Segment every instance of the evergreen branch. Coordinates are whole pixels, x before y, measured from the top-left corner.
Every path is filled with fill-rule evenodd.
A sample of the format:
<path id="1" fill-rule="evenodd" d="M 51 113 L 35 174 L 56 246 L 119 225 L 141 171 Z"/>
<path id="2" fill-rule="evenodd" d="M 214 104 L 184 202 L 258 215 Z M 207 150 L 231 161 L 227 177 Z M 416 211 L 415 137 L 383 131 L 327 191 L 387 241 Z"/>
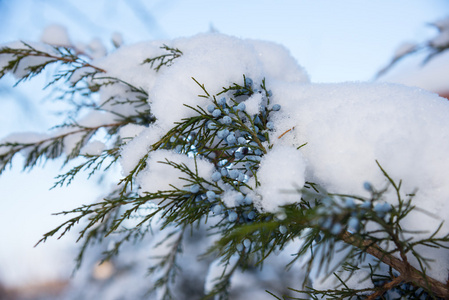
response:
<path id="1" fill-rule="evenodd" d="M 100 155 L 85 155 L 85 157 L 89 159 L 79 165 L 74 167 L 66 173 L 57 176 L 56 179 L 58 179 L 53 185 L 52 189 L 58 186 L 62 187 L 64 184 L 67 186 L 71 183 L 75 176 L 81 171 L 85 171 L 91 169 L 88 175 L 89 179 L 94 173 L 100 169 L 103 164 L 108 158 L 113 158 L 109 163 L 104 169 L 105 171 L 109 168 L 118 160 L 119 156 L 119 148 L 114 148 L 112 149 L 103 150 Z"/>
<path id="2" fill-rule="evenodd" d="M 182 243 L 185 230 L 187 225 L 185 225 L 180 228 L 166 235 L 165 239 L 156 246 L 156 247 L 170 241 L 170 243 L 170 244 L 166 246 L 172 246 L 165 256 L 151 257 L 158 260 L 159 263 L 148 269 L 148 274 L 158 276 L 153 286 L 148 290 L 147 295 L 159 289 L 163 289 L 163 293 L 162 300 L 170 300 L 175 299 L 171 292 L 170 285 L 174 283 L 177 274 L 180 269 L 177 263 L 177 256 L 182 250 Z M 173 242 L 169 240 L 175 235 L 177 236 Z M 160 275 L 155 272 L 159 271 L 163 274 Z"/>
<path id="3" fill-rule="evenodd" d="M 183 54 L 181 50 L 167 46 L 165 44 L 159 48 L 165 50 L 170 53 L 160 55 L 152 58 L 145 59 L 142 64 L 144 64 L 149 63 L 152 68 L 157 72 L 164 66 L 168 67 L 172 65 L 174 60 L 179 57 Z"/>
<path id="4" fill-rule="evenodd" d="M 214 279 L 216 282 L 212 291 L 211 291 L 201 299 L 206 300 L 212 298 L 222 300 L 229 300 L 229 291 L 231 278 L 236 270 L 244 263 L 246 259 L 246 255 L 242 254 L 244 255 L 239 255 L 238 261 L 231 263 L 229 259 L 221 262 L 226 265 L 220 277 Z M 231 264 L 230 271 L 228 268 Z"/>
<path id="5" fill-rule="evenodd" d="M 99 68 L 89 63 L 80 57 L 73 53 L 71 49 L 64 47 L 53 47 L 53 49 L 58 54 L 53 54 L 39 50 L 27 43 L 21 42 L 25 48 L 18 48 L 4 47 L 0 48 L 0 55 L 9 55 L 13 57 L 8 62 L 0 71 L 0 79 L 8 72 L 16 72 L 21 62 L 25 59 L 31 57 L 39 57 L 43 59 L 43 62 L 27 66 L 24 69 L 27 73 L 20 78 L 16 84 L 20 83 L 22 81 L 39 74 L 43 71 L 46 66 L 53 63 L 60 63 L 63 65 L 73 65 L 74 69 L 70 70 L 66 73 L 62 73 L 54 78 L 57 81 L 68 76 L 70 77 L 77 69 L 84 68 L 91 68 L 96 71 L 90 74 L 92 77 L 96 72 L 105 73 L 107 72 L 103 69 Z"/>
<path id="6" fill-rule="evenodd" d="M 80 155 L 80 151 L 81 149 L 93 135 L 96 132 L 101 128 L 116 128 L 128 124 L 127 122 L 123 123 L 120 122 L 116 123 L 105 124 L 93 127 L 84 127 L 77 125 L 67 125 L 65 126 L 78 127 L 79 129 L 60 134 L 56 136 L 29 143 L 11 142 L 5 142 L 0 144 L 0 148 L 7 148 L 0 155 L 0 174 L 4 171 L 8 164 L 11 164 L 12 159 L 17 153 L 27 151 L 24 165 L 24 169 L 31 168 L 35 166 L 41 159 L 45 158 L 50 159 L 54 159 L 62 155 L 64 151 L 64 141 L 67 137 L 72 136 L 80 135 L 79 140 L 71 150 L 64 163 L 64 165 L 70 160 Z"/>

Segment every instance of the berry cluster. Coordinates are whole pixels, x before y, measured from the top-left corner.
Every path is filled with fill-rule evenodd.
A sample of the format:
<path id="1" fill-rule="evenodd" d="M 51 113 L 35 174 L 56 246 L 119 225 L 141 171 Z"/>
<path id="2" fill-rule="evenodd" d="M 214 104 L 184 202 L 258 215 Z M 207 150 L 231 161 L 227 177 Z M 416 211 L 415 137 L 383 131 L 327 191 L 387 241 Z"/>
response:
<path id="1" fill-rule="evenodd" d="M 211 97 L 212 103 L 207 106 L 202 115 L 202 123 L 196 127 L 192 126 L 183 132 L 172 134 L 168 147 L 179 153 L 184 153 L 188 155 L 206 157 L 215 164 L 215 171 L 210 178 L 205 178 L 203 182 L 195 182 L 187 186 L 186 192 L 191 194 L 195 201 L 209 206 L 212 214 L 221 216 L 230 223 L 249 223 L 255 220 L 257 213 L 252 204 L 253 202 L 251 189 L 247 184 L 249 178 L 255 175 L 263 155 L 267 152 L 269 144 L 269 131 L 274 129 L 274 125 L 270 118 L 270 113 L 281 110 L 281 106 L 277 104 L 270 106 L 271 91 L 266 91 L 264 83 L 256 88 L 251 78 L 244 78 L 244 85 L 235 84 L 222 92 L 217 97 Z M 252 115 L 247 112 L 245 101 L 257 94 L 262 95 L 258 113 Z M 228 197 L 232 195 L 235 205 L 227 208 L 222 197 Z"/>
<path id="2" fill-rule="evenodd" d="M 336 196 L 332 197 L 327 197 L 321 200 L 322 205 L 317 210 L 319 217 L 316 224 L 322 229 L 325 230 L 334 235 L 340 234 L 344 228 L 350 232 L 361 232 L 363 225 L 361 220 L 367 220 L 371 218 L 376 218 L 385 219 L 392 208 L 391 205 L 378 199 L 367 200 L 360 203 L 356 203 L 353 198 Z M 374 195 L 377 194 L 376 193 L 370 183 L 365 183 L 363 187 Z"/>

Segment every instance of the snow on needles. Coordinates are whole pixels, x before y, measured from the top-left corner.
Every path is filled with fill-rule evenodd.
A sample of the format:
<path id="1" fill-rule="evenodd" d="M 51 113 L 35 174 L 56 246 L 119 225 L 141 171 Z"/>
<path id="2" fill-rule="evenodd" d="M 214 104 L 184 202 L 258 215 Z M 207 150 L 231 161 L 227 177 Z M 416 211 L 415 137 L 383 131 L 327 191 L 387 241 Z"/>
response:
<path id="1" fill-rule="evenodd" d="M 262 197 L 253 203 L 262 210 L 270 212 L 276 212 L 280 206 L 294 203 L 300 201 L 302 195 L 296 190 L 303 188 L 305 181 L 305 162 L 300 151 L 293 147 L 280 145 L 275 147 L 264 156 L 262 160 L 257 174 L 261 186 L 256 190 Z"/>
<path id="2" fill-rule="evenodd" d="M 308 82 L 309 80 L 303 68 L 298 65 L 285 48 L 272 43 L 245 40 L 218 34 L 202 34 L 193 37 L 173 41 L 169 46 L 180 49 L 183 53 L 182 57 L 177 58 L 174 64 L 168 68 L 162 69 L 153 87 L 150 91 L 150 98 L 152 111 L 158 119 L 159 125 L 163 128 L 171 128 L 174 122 L 193 115 L 194 111 L 184 106 L 184 104 L 195 107 L 199 105 L 205 107 L 210 104 L 209 100 L 197 96 L 203 94 L 202 89 L 191 79 L 194 78 L 200 83 L 204 85 L 210 94 L 216 94 L 221 91 L 223 87 L 241 81 L 243 75 L 249 77 L 258 82 L 265 78 L 270 81 L 281 80 L 281 81 Z"/>
<path id="3" fill-rule="evenodd" d="M 362 184 L 367 181 L 379 188 L 386 186 L 387 180 L 376 163 L 377 160 L 393 180 L 403 182 L 401 191 L 405 194 L 417 191 L 414 201 L 415 205 L 437 216 L 433 218 L 419 212 L 409 214 L 402 225 L 409 230 L 435 230 L 441 221 L 449 219 L 449 101 L 429 92 L 401 85 L 382 83 L 360 83 L 316 84 L 310 83 L 306 73 L 282 46 L 266 42 L 240 39 L 219 34 L 202 34 L 190 38 L 146 43 L 120 48 L 113 54 L 97 60 L 93 63 L 107 71 L 107 76 L 115 76 L 147 92 L 151 111 L 157 121 L 149 127 L 126 127 L 121 132 L 127 143 L 122 146 L 120 160 L 125 176 L 148 154 L 145 168 L 135 179 L 142 193 L 186 188 L 192 182 L 182 179 L 186 175 L 166 162 L 170 161 L 186 166 L 203 178 L 210 178 L 216 168 L 211 162 L 166 150 L 150 151 L 153 144 L 157 142 L 178 122 L 198 113 L 186 106 L 206 108 L 212 103 L 210 98 L 197 97 L 205 93 L 193 78 L 203 85 L 212 96 L 222 91 L 223 87 L 242 82 L 243 75 L 259 85 L 264 79 L 267 89 L 271 90 L 270 105 L 280 104 L 281 109 L 270 115 L 270 145 L 261 160 L 257 175 L 260 186 L 254 186 L 254 176 L 247 184 L 253 188 L 252 192 L 231 193 L 225 186 L 223 201 L 228 209 L 238 204 L 231 200 L 234 194 L 242 197 L 255 192 L 254 203 L 261 211 L 276 212 L 280 206 L 299 201 L 301 194 L 288 192 L 303 187 L 306 180 L 319 184 L 331 193 L 367 195 Z M 156 72 L 149 64 L 142 64 L 143 60 L 167 53 L 158 47 L 165 45 L 182 50 L 182 55 L 174 60 L 173 64 Z M 428 253 L 437 260 L 426 273 L 441 281 L 446 281 L 449 258 L 446 250 L 438 249 Z M 101 87 L 101 101 L 125 93 L 123 87 Z M 257 113 L 262 101 L 262 97 L 255 94 L 247 100 L 247 113 Z M 85 119 L 90 126 L 115 120 L 109 113 Z M 120 114 L 128 115 L 134 106 L 120 108 Z M 449 224 L 444 224 L 441 232 L 449 232 Z M 97 152 L 103 146 L 97 143 L 93 145 Z M 396 198 L 391 196 L 387 201 L 395 204 Z M 20 76 L 25 64 L 16 73 Z"/>
<path id="4" fill-rule="evenodd" d="M 368 181 L 378 187 L 386 186 L 386 180 L 376 163 L 376 159 L 394 180 L 403 182 L 402 193 L 411 193 L 418 189 L 415 200 L 416 205 L 435 214 L 439 218 L 430 218 L 419 212 L 410 215 L 404 222 L 405 227 L 414 229 L 433 231 L 442 220 L 449 220 L 449 158 L 449 103 L 436 95 L 422 90 L 393 84 L 365 83 L 315 84 L 309 83 L 305 72 L 284 49 L 277 45 L 214 34 L 197 36 L 173 41 L 170 46 L 179 48 L 184 53 L 170 67 L 161 69 L 158 77 L 148 84 L 152 111 L 157 119 L 156 123 L 162 131 L 171 129 L 175 122 L 195 114 L 193 110 L 186 108 L 184 104 L 206 108 L 210 100 L 198 97 L 203 91 L 191 78 L 196 78 L 212 95 L 220 92 L 223 87 L 242 80 L 242 74 L 258 82 L 265 78 L 267 87 L 273 91 L 272 103 L 279 103 L 282 109 L 271 117 L 274 124 L 271 140 L 274 146 L 260 163 L 259 175 L 261 186 L 256 190 L 262 198 L 255 201 L 261 210 L 274 211 L 280 205 L 299 200 L 300 196 L 281 192 L 296 187 L 301 188 L 306 180 L 318 183 L 331 192 L 350 194 L 364 194 L 363 182 Z M 167 188 L 169 183 L 160 167 L 153 161 L 170 157 L 178 159 L 178 155 L 166 152 L 158 152 L 151 160 L 146 173 L 139 178 L 146 191 Z M 449 263 L 447 256 L 434 253 L 438 258 L 438 264 L 433 264 L 429 274 L 444 281 Z M 250 110 L 256 110 L 259 100 L 256 96 L 248 100 Z M 191 158 L 183 157 L 181 161 L 188 164 Z M 186 183 L 178 182 L 180 189 Z M 295 148 L 306 143 L 299 151 Z M 174 174 L 170 177 L 177 179 L 179 175 Z M 390 197 L 393 205 L 396 198 Z M 447 223 L 443 230 L 449 230 Z"/>

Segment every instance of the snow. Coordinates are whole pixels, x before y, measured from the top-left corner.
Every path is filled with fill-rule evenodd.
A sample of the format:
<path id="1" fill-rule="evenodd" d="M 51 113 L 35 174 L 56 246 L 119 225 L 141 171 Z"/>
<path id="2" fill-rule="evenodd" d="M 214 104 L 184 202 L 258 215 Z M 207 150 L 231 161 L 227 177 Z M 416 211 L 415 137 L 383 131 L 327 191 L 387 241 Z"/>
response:
<path id="1" fill-rule="evenodd" d="M 260 210 L 274 213 L 279 210 L 279 206 L 295 203 L 300 201 L 302 195 L 296 190 L 303 188 L 305 181 L 305 172 L 306 164 L 300 151 L 293 147 L 281 145 L 277 145 L 266 154 L 262 159 L 258 173 L 258 178 L 260 186 L 257 190 L 261 198 L 254 203 Z"/>
<path id="2" fill-rule="evenodd" d="M 242 40 L 237 38 L 219 34 L 201 34 L 193 37 L 174 40 L 169 46 L 180 49 L 183 53 L 172 66 L 160 70 L 160 74 L 150 92 L 150 97 L 152 112 L 158 119 L 158 124 L 165 129 L 171 128 L 175 122 L 195 114 L 193 110 L 182 105 L 186 104 L 194 107 L 198 105 L 205 107 L 210 104 L 209 100 L 197 96 L 204 93 L 198 85 L 193 82 L 192 77 L 205 86 L 210 94 L 216 94 L 221 91 L 223 86 L 227 86 L 233 83 L 242 81 L 244 74 L 255 82 L 261 82 L 264 77 L 268 80 L 278 80 L 298 82 L 308 82 L 308 78 L 305 72 L 289 54 L 287 50 L 275 44 L 248 40 Z M 279 55 L 271 55 L 277 51 Z M 149 80 L 150 85 L 154 84 Z"/>
<path id="3" fill-rule="evenodd" d="M 65 27 L 58 24 L 48 25 L 44 30 L 41 36 L 41 41 L 44 43 L 51 45 L 57 46 L 70 47 L 72 44 L 69 38 L 69 36 L 66 28 Z"/>
<path id="4" fill-rule="evenodd" d="M 151 68 L 150 64 L 142 64 L 145 59 L 163 54 L 163 52 L 160 48 L 164 41 L 154 41 L 150 42 L 143 42 L 121 47 L 107 56 L 99 58 L 93 62 L 93 65 L 106 70 L 108 77 L 115 77 L 125 82 L 129 83 L 138 88 L 147 88 L 155 80 L 156 72 Z"/>
<path id="5" fill-rule="evenodd" d="M 330 192 L 346 194 L 364 195 L 363 183 L 367 181 L 380 188 L 386 185 L 386 180 L 376 164 L 376 159 L 396 182 L 402 181 L 402 193 L 411 193 L 418 189 L 414 201 L 415 205 L 439 217 L 432 218 L 415 211 L 403 221 L 404 228 L 434 231 L 440 222 L 449 218 L 448 187 L 449 169 L 448 150 L 449 106 L 446 100 L 432 93 L 418 89 L 393 84 L 365 83 L 346 83 L 344 84 L 279 85 L 272 87 L 275 102 L 282 104 L 281 112 L 273 116 L 273 121 L 279 125 L 280 130 L 272 134 L 276 136 L 289 128 L 296 127 L 280 139 L 278 143 L 287 144 L 307 143 L 301 150 L 307 163 L 307 180 L 320 184 Z M 446 279 L 449 262 L 445 251 L 439 249 L 437 263 L 432 264 L 432 270 L 428 273 L 442 281 Z M 395 205 L 395 198 L 392 194 L 387 200 Z M 449 231 L 449 226 L 445 223 L 443 232 Z"/>
<path id="6" fill-rule="evenodd" d="M 217 34 L 203 34 L 172 41 L 170 45 L 184 52 L 171 67 L 160 69 L 158 76 L 150 72 L 147 85 L 152 113 L 156 116 L 156 133 L 151 139 L 144 138 L 152 129 L 144 130 L 124 147 L 125 158 L 120 159 L 127 172 L 148 151 L 150 144 L 156 142 L 157 138 L 174 126 L 174 122 L 196 114 L 182 104 L 206 108 L 211 101 L 197 96 L 204 93 L 191 77 L 204 85 L 211 95 L 221 91 L 222 87 L 243 80 L 243 74 L 257 84 L 265 78 L 267 87 L 274 93 L 269 102 L 281 104 L 281 111 L 270 114 L 270 120 L 275 124 L 269 140 L 275 145 L 262 159 L 258 175 L 261 185 L 256 191 L 250 193 L 257 207 L 262 211 L 275 212 L 282 205 L 300 200 L 300 193 L 282 193 L 303 187 L 305 180 L 320 184 L 330 192 L 360 195 L 368 195 L 362 184 L 368 181 L 376 187 L 382 188 L 388 183 L 376 163 L 376 159 L 395 181 L 403 180 L 402 193 L 410 193 L 418 189 L 415 200 L 417 206 L 439 216 L 432 219 L 421 213 L 412 213 L 404 220 L 403 227 L 413 229 L 434 230 L 441 221 L 449 218 L 449 205 L 446 200 L 449 195 L 449 161 L 446 157 L 449 152 L 449 137 L 445 129 L 449 127 L 449 105 L 445 100 L 432 93 L 420 89 L 385 83 L 359 83 L 317 84 L 309 83 L 305 72 L 289 55 L 287 51 L 274 44 L 239 39 Z M 165 150 L 158 150 L 150 155 L 146 170 L 139 175 L 137 180 L 142 192 L 154 192 L 171 188 L 170 184 L 182 189 L 188 182 L 179 178 L 183 174 L 170 166 L 158 162 L 167 159 L 194 167 L 194 159 Z M 444 281 L 449 261 L 440 250 L 437 264 L 433 264 L 429 275 Z M 199 172 L 208 179 L 213 171 L 213 165 L 198 159 Z M 246 100 L 250 114 L 257 112 L 261 99 L 257 94 Z M 236 204 L 227 191 L 223 196 L 224 205 L 233 208 Z M 391 194 L 387 201 L 394 205 L 396 200 Z M 444 230 L 449 232 L 449 225 L 444 225 Z M 304 144 L 300 150 L 295 149 Z"/>
<path id="7" fill-rule="evenodd" d="M 102 152 L 106 147 L 106 145 L 102 142 L 98 140 L 95 140 L 90 142 L 83 147 L 81 149 L 80 154 L 85 155 L 100 155 Z"/>
<path id="8" fill-rule="evenodd" d="M 151 126 L 147 128 L 140 128 L 138 127 L 130 128 L 128 124 L 127 126 L 122 128 L 121 134 L 127 134 L 121 137 L 127 138 L 135 136 L 135 138 L 130 141 L 124 146 L 122 147 L 120 159 L 120 163 L 122 168 L 122 172 L 124 176 L 128 175 L 135 167 L 138 163 L 140 159 L 148 153 L 151 149 L 151 145 L 157 142 L 161 139 L 164 132 L 159 128 L 155 126 Z"/>
<path id="9" fill-rule="evenodd" d="M 259 113 L 263 98 L 261 94 L 260 93 L 256 93 L 246 100 L 245 101 L 245 105 L 246 107 L 245 111 L 250 115 L 254 115 Z"/>

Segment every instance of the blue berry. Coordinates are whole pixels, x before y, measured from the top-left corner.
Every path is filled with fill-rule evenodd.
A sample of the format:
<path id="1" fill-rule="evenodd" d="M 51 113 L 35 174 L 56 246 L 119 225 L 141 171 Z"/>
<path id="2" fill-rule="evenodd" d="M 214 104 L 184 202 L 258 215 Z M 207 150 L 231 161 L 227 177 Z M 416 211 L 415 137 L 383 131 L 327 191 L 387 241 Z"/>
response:
<path id="1" fill-rule="evenodd" d="M 243 153 L 238 151 L 239 152 L 235 152 L 235 158 L 237 159 L 241 159 L 245 156 L 244 155 Z"/>
<path id="2" fill-rule="evenodd" d="M 345 206 L 348 208 L 353 208 L 355 207 L 355 203 L 353 199 L 354 198 L 345 198 Z"/>
<path id="3" fill-rule="evenodd" d="M 195 185 L 190 186 L 190 192 L 194 194 L 198 193 L 200 189 L 200 186 L 197 184 L 193 184 Z"/>
<path id="4" fill-rule="evenodd" d="M 255 217 L 256 213 L 254 211 L 250 211 L 247 216 L 248 219 L 253 220 Z"/>
<path id="5" fill-rule="evenodd" d="M 215 106 L 212 104 L 211 104 L 207 106 L 207 110 L 210 114 L 211 113 L 215 110 Z"/>
<path id="6" fill-rule="evenodd" d="M 284 225 L 280 225 L 279 228 L 280 233 L 282 234 L 286 234 L 287 233 L 287 229 Z"/>
<path id="7" fill-rule="evenodd" d="M 261 157 L 259 156 L 252 156 L 247 158 L 250 159 L 254 161 L 259 162 L 261 161 Z"/>
<path id="8" fill-rule="evenodd" d="M 254 81 L 250 78 L 245 78 L 245 85 L 248 86 L 252 86 L 253 82 Z"/>
<path id="9" fill-rule="evenodd" d="M 245 175 L 243 173 L 239 173 L 237 180 L 241 182 L 244 182 L 245 180 Z"/>
<path id="10" fill-rule="evenodd" d="M 342 225 L 339 223 L 335 223 L 332 228 L 330 232 L 335 235 L 339 234 L 340 233 L 342 229 Z"/>
<path id="11" fill-rule="evenodd" d="M 238 140 L 238 144 L 246 144 L 247 142 L 247 140 L 243 137 L 239 137 Z"/>
<path id="12" fill-rule="evenodd" d="M 270 130 L 271 130 L 275 127 L 274 126 L 273 122 L 269 121 L 268 123 L 267 121 L 266 127 Z"/>
<path id="13" fill-rule="evenodd" d="M 349 218 L 348 223 L 347 223 L 349 228 L 355 230 L 353 231 L 358 231 L 360 228 L 360 222 L 358 218 L 354 216 L 353 216 Z"/>
<path id="14" fill-rule="evenodd" d="M 275 104 L 272 106 L 272 110 L 274 111 L 278 111 L 282 108 L 281 107 L 279 104 Z"/>
<path id="15" fill-rule="evenodd" d="M 243 244 L 245 248 L 249 248 L 251 245 L 251 241 L 249 239 L 245 239 L 243 242 Z"/>
<path id="16" fill-rule="evenodd" d="M 256 149 L 254 152 L 255 155 L 260 155 L 258 156 L 262 155 L 262 151 L 260 149 Z"/>
<path id="17" fill-rule="evenodd" d="M 228 221 L 233 222 L 237 220 L 238 216 L 238 215 L 235 211 L 231 211 L 230 213 L 229 211 L 228 217 Z"/>
<path id="18" fill-rule="evenodd" d="M 236 179 L 239 175 L 240 172 L 237 170 L 233 170 L 235 169 L 229 171 L 229 175 L 232 179 Z"/>
<path id="19" fill-rule="evenodd" d="M 219 109 L 215 109 L 214 111 L 213 109 L 212 116 L 216 118 L 220 116 L 221 114 L 221 110 Z"/>
<path id="20" fill-rule="evenodd" d="M 251 197 L 248 195 L 246 195 L 244 199 L 244 204 L 249 205 L 253 203 L 251 202 L 253 202 Z"/>
<path id="21" fill-rule="evenodd" d="M 386 203 L 379 203 L 374 206 L 374 210 L 378 216 L 382 218 L 383 216 L 384 218 L 385 214 L 391 210 L 391 208 L 390 204 Z"/>
<path id="22" fill-rule="evenodd" d="M 238 244 L 236 247 L 237 251 L 239 251 L 239 252 L 243 250 L 243 248 L 244 248 L 242 244 Z"/>
<path id="23" fill-rule="evenodd" d="M 216 129 L 217 126 L 216 125 L 214 122 L 210 122 L 209 124 L 208 122 L 207 128 L 211 130 Z"/>
<path id="24" fill-rule="evenodd" d="M 212 210 L 214 214 L 218 214 L 222 213 L 223 209 L 222 205 L 215 205 L 212 209 Z"/>
<path id="25" fill-rule="evenodd" d="M 373 191 L 373 187 L 372 187 L 371 183 L 367 182 L 364 182 L 363 186 L 365 190 L 370 191 L 370 192 Z"/>
<path id="26" fill-rule="evenodd" d="M 274 94 L 272 92 L 270 89 L 267 93 L 267 96 L 270 97 Z"/>
<path id="27" fill-rule="evenodd" d="M 183 147 L 182 145 L 177 145 L 175 148 L 175 152 L 180 153 L 182 151 Z"/>
<path id="28" fill-rule="evenodd" d="M 220 180 L 222 176 L 220 172 L 214 172 L 211 177 L 212 181 L 216 182 Z"/>
<path id="29" fill-rule="evenodd" d="M 239 103 L 236 108 L 236 110 L 244 111 L 246 109 L 246 105 L 242 102 L 243 103 Z"/>
<path id="30" fill-rule="evenodd" d="M 170 139 L 170 142 L 173 143 L 177 140 L 176 139 L 173 135 Z"/>
<path id="31" fill-rule="evenodd" d="M 222 168 L 224 169 L 221 169 L 221 175 L 223 176 L 227 176 L 228 174 L 228 170 L 226 168 Z"/>
<path id="32" fill-rule="evenodd" d="M 225 116 L 223 119 L 223 123 L 227 125 L 230 125 L 232 123 L 232 119 L 228 116 Z"/>
<path id="33" fill-rule="evenodd" d="M 223 106 L 226 105 L 226 98 L 223 97 L 221 98 L 217 101 L 218 104 Z"/>
<path id="34" fill-rule="evenodd" d="M 236 139 L 234 135 L 230 134 L 229 134 L 226 139 L 226 141 L 230 144 L 234 144 L 236 141 Z"/>
<path id="35" fill-rule="evenodd" d="M 326 218 L 325 218 L 321 224 L 321 226 L 325 229 L 330 229 L 332 226 L 333 222 L 332 218 L 328 217 Z"/>
<path id="36" fill-rule="evenodd" d="M 217 133 L 217 137 L 221 139 L 226 139 L 227 135 L 228 137 L 229 131 L 228 129 L 222 129 L 224 130 L 219 130 Z"/>
<path id="37" fill-rule="evenodd" d="M 207 191 L 206 195 L 208 199 L 212 200 L 216 198 L 216 195 L 214 191 Z"/>
<path id="38" fill-rule="evenodd" d="M 371 208 L 371 203 L 370 201 L 367 201 L 363 202 L 360 206 L 360 208 L 364 209 L 368 209 Z"/>

